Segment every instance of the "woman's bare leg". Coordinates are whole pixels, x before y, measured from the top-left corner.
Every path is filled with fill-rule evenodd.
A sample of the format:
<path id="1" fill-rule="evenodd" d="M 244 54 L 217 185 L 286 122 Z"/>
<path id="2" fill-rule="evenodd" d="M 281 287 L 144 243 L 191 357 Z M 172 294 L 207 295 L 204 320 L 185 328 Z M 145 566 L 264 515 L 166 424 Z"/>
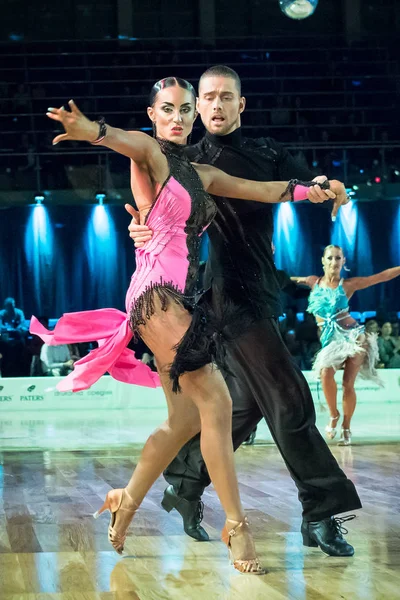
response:
<path id="1" fill-rule="evenodd" d="M 356 407 L 356 402 L 355 381 L 361 367 L 365 359 L 365 354 L 359 354 L 346 360 L 343 379 L 343 418 L 342 429 L 350 429 L 351 420 Z"/>
<path id="2" fill-rule="evenodd" d="M 169 411 L 169 419 L 149 437 L 144 447 L 139 460 L 126 489 L 133 500 L 139 505 L 153 483 L 175 456 L 183 445 L 201 429 L 201 450 L 212 481 L 228 518 L 239 522 L 244 516 L 240 500 L 233 455 L 232 435 L 231 400 L 222 375 L 209 365 L 196 371 L 182 375 L 180 382 L 182 393 L 175 394 L 168 388 L 169 384 L 165 378 L 169 376 L 162 375 Z"/>
<path id="3" fill-rule="evenodd" d="M 337 408 L 337 385 L 335 379 L 335 370 L 332 368 L 324 368 L 321 372 L 321 380 L 324 393 L 330 414 L 330 418 L 329 422 L 325 428 L 327 439 L 333 439 L 336 435 L 336 429 L 339 417 L 339 412 Z"/>
<path id="4" fill-rule="evenodd" d="M 184 444 L 200 431 L 200 420 L 198 410 L 191 400 L 181 395 L 175 395 L 172 403 L 168 389 L 163 385 L 168 407 L 168 419 L 150 435 L 144 446 L 136 467 L 126 488 L 131 497 L 139 505 L 155 481 L 162 473 Z"/>
<path id="5" fill-rule="evenodd" d="M 324 368 L 321 372 L 321 382 L 324 394 L 328 407 L 330 414 L 331 419 L 335 419 L 338 415 L 337 402 L 337 385 L 335 379 L 335 370 L 332 368 Z"/>
<path id="6" fill-rule="evenodd" d="M 185 396 L 190 397 L 199 410 L 201 425 L 201 432 L 200 441 L 201 451 L 211 479 L 228 519 L 240 521 L 244 515 L 240 500 L 234 460 L 232 437 L 232 404 L 226 384 L 220 372 L 214 366 L 208 365 L 198 370 L 184 375 L 180 378 L 180 384 Z"/>
<path id="7" fill-rule="evenodd" d="M 180 340 L 190 324 L 190 315 L 177 306 L 170 305 L 165 312 L 158 311 L 143 329 L 142 337 L 154 354 L 167 399 L 169 414 L 167 422 L 152 435 L 146 443 L 139 461 L 126 489 L 135 505 L 139 505 L 155 480 L 176 455 L 182 445 L 188 440 L 201 428 L 201 450 L 211 478 L 228 520 L 230 530 L 245 517 L 240 500 L 234 461 L 232 438 L 232 404 L 226 384 L 220 372 L 211 365 L 183 375 L 180 379 L 181 392 L 176 394 L 172 392 L 172 387 L 168 374 L 169 366 L 174 358 L 173 346 Z M 255 558 L 255 551 L 252 537 L 248 534 L 232 537 L 232 547 L 236 559 L 248 559 Z M 129 523 L 129 516 L 120 511 L 116 516 L 115 528 L 126 528 Z"/>
<path id="8" fill-rule="evenodd" d="M 161 375 L 161 379 L 168 406 L 168 419 L 149 436 L 140 455 L 139 459 L 126 488 L 129 496 L 124 496 L 122 504 L 124 508 L 137 509 L 155 481 L 174 458 L 185 443 L 200 431 L 200 422 L 199 411 L 192 401 L 180 394 L 173 394 L 170 388 L 169 375 Z M 115 518 L 114 529 L 123 535 L 134 515 L 126 511 L 118 511 Z"/>
<path id="9" fill-rule="evenodd" d="M 200 447 L 209 474 L 226 516 L 226 523 L 228 531 L 236 527 L 244 518 L 244 512 L 242 507 L 234 461 L 234 454 L 232 440 L 232 402 L 225 382 L 220 372 L 210 364 L 197 371 L 183 375 L 180 380 L 180 384 L 186 396 L 191 398 L 198 408 L 201 421 Z M 256 559 L 256 552 L 253 539 L 247 527 L 238 530 L 238 535 L 231 537 L 231 546 L 233 554 L 235 560 L 245 560 Z"/>
<path id="10" fill-rule="evenodd" d="M 166 310 L 162 310 L 159 299 L 155 296 L 154 301 L 155 313 L 140 331 L 143 340 L 155 355 L 158 371 L 162 376 L 170 413 L 178 415 L 177 424 L 186 409 L 186 404 L 189 400 L 197 407 L 201 430 L 201 449 L 211 478 L 228 518 L 238 520 L 244 515 L 239 498 L 238 485 L 235 471 L 232 440 L 232 404 L 227 387 L 220 372 L 210 364 L 196 371 L 186 373 L 180 379 L 181 393 L 174 394 L 168 375 L 170 366 L 175 357 L 174 347 L 183 337 L 191 323 L 191 315 L 177 304 L 170 302 Z M 176 450 L 171 459 L 179 452 Z"/>

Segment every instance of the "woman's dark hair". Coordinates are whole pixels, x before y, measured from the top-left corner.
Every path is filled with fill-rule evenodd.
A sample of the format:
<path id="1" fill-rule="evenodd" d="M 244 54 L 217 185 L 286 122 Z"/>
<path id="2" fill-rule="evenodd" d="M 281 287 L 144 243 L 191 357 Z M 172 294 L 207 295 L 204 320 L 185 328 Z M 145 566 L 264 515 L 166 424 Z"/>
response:
<path id="1" fill-rule="evenodd" d="M 154 84 L 151 90 L 149 97 L 149 102 L 150 106 L 154 105 L 157 95 L 160 90 L 165 89 L 171 87 L 178 86 L 192 93 L 194 99 L 196 102 L 196 92 L 193 86 L 186 80 L 179 77 L 168 77 L 158 81 L 158 82 Z"/>

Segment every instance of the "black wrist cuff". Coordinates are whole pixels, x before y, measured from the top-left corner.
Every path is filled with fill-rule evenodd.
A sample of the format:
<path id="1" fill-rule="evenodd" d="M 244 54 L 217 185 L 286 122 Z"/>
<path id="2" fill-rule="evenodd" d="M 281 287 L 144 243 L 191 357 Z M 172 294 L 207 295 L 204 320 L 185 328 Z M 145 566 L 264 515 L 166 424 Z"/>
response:
<path id="1" fill-rule="evenodd" d="M 324 190 L 330 189 L 330 184 L 329 180 L 325 180 L 324 182 L 320 183 L 313 181 L 303 181 L 296 179 L 291 179 L 288 184 L 286 189 L 281 196 L 281 199 L 288 194 L 290 194 L 290 201 L 293 202 L 294 200 L 294 190 L 297 185 L 300 185 L 306 187 L 312 187 L 318 185 Z"/>
<path id="2" fill-rule="evenodd" d="M 107 132 L 107 126 L 105 122 L 105 118 L 101 117 L 97 122 L 99 126 L 99 132 L 97 138 L 91 143 L 94 144 L 101 142 L 105 137 Z"/>

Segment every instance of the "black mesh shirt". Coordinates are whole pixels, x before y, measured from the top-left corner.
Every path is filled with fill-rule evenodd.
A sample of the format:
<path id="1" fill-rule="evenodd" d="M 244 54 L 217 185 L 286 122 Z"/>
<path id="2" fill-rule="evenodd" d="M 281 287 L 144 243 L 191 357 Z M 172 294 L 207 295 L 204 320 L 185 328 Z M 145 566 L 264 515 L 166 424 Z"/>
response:
<path id="1" fill-rule="evenodd" d="M 254 319 L 277 317 L 281 314 L 280 288 L 276 273 L 271 246 L 273 231 L 273 212 L 270 204 L 217 197 L 214 197 L 217 205 L 217 214 L 208 231 L 210 241 L 209 254 L 205 278 L 205 287 L 211 287 L 223 303 L 225 299 L 245 311 Z M 239 128 L 230 134 L 223 136 L 217 136 L 207 132 L 203 139 L 197 144 L 187 148 L 186 152 L 192 162 L 210 164 L 233 176 L 260 181 L 283 181 L 295 178 L 303 180 L 311 180 L 314 176 L 311 171 L 300 164 L 279 144 L 271 138 L 252 139 L 243 137 Z"/>

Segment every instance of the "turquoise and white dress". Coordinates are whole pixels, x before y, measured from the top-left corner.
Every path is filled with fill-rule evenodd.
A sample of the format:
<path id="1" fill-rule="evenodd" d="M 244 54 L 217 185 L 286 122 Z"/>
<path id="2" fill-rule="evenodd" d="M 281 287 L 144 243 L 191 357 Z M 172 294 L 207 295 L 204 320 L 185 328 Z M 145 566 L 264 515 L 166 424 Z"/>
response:
<path id="1" fill-rule="evenodd" d="M 320 341 L 323 348 L 316 354 L 313 365 L 313 369 L 319 377 L 322 368 L 333 368 L 337 370 L 343 367 L 346 360 L 359 354 L 364 354 L 364 360 L 359 373 L 362 378 L 372 380 L 381 385 L 382 384 L 375 367 L 379 358 L 379 353 L 376 334 L 366 333 L 364 326 L 359 324 L 349 327 L 342 327 L 340 323 L 349 316 L 349 301 L 343 286 L 343 279 L 341 279 L 337 288 L 321 287 L 318 280 L 310 293 L 307 311 L 320 319 L 318 324 L 321 329 Z"/>

